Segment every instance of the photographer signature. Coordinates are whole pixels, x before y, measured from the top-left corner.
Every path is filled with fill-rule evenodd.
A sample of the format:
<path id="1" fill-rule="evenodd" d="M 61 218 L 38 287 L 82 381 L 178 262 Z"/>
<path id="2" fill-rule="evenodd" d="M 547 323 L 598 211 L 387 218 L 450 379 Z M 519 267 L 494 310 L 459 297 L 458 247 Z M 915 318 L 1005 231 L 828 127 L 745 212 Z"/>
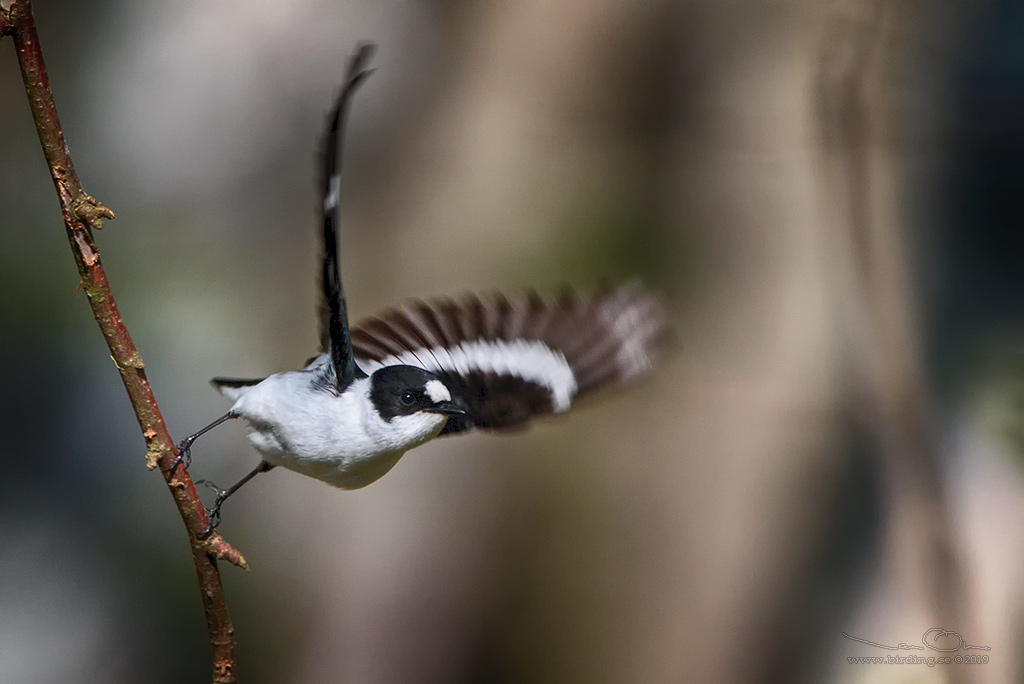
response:
<path id="1" fill-rule="evenodd" d="M 939 628 L 931 628 L 923 634 L 921 640 L 924 646 L 902 642 L 894 646 L 882 644 L 855 637 L 842 631 L 842 635 L 848 639 L 886 650 L 924 650 L 924 647 L 941 652 L 954 652 L 961 649 L 965 650 L 992 650 L 987 646 L 977 646 L 966 643 L 959 633 Z M 956 637 L 957 645 L 952 648 L 941 648 L 934 644 L 939 638 Z M 928 643 L 930 638 L 933 643 Z"/>

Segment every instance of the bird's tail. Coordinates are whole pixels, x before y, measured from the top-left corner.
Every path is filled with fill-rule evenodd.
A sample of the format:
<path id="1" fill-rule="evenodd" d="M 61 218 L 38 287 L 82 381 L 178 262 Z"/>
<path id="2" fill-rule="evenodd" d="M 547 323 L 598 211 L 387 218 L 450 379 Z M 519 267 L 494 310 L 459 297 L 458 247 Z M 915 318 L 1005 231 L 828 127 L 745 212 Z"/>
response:
<path id="1" fill-rule="evenodd" d="M 210 382 L 222 395 L 234 401 L 236 400 L 252 387 L 262 382 L 264 378 L 254 379 L 238 379 L 217 377 L 210 380 Z"/>

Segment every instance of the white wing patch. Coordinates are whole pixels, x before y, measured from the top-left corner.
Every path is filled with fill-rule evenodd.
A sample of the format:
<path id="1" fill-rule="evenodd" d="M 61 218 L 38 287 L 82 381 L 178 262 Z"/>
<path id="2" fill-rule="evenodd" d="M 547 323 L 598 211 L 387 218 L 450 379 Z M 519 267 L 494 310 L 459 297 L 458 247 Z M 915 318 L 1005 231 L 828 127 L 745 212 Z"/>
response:
<path id="1" fill-rule="evenodd" d="M 553 407 L 556 412 L 563 412 L 569 409 L 572 398 L 577 390 L 576 379 L 564 355 L 551 349 L 542 342 L 521 340 L 507 341 L 501 340 L 489 341 L 480 339 L 475 341 L 464 341 L 452 349 L 438 348 L 428 349 L 422 348 L 387 357 L 380 361 L 358 359 L 360 367 L 369 375 L 381 367 L 396 365 L 410 365 L 432 371 L 444 371 L 467 375 L 472 371 L 491 372 L 501 375 L 514 376 L 545 387 L 551 392 Z"/>

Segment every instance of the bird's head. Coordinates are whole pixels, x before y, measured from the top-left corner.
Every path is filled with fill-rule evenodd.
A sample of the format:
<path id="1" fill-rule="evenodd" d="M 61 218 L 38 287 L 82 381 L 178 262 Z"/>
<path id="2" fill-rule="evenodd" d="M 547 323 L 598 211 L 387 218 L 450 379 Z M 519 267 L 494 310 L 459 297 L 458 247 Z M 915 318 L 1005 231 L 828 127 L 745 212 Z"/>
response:
<path id="1" fill-rule="evenodd" d="M 437 425 L 443 425 L 449 416 L 466 413 L 452 398 L 450 390 L 438 376 L 421 368 L 403 365 L 380 367 L 370 378 L 370 398 L 376 411 L 384 421 L 390 423 L 396 418 L 421 414 L 431 414 L 436 417 Z"/>

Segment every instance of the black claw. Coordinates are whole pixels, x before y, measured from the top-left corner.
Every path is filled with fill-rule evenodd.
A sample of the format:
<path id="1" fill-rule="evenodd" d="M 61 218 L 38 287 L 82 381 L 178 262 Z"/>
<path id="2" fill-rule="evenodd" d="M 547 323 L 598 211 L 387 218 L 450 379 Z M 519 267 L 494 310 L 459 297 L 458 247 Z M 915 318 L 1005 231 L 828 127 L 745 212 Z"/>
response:
<path id="1" fill-rule="evenodd" d="M 203 485 L 213 490 L 216 494 L 212 508 L 210 507 L 205 509 L 209 519 L 209 523 L 207 527 L 197 535 L 197 538 L 204 539 L 210 535 L 216 526 L 220 524 L 221 520 L 220 510 L 221 506 L 228 495 L 228 490 L 224 490 L 220 488 L 211 481 L 205 479 L 195 480 L 195 485 Z"/>
<path id="2" fill-rule="evenodd" d="M 187 471 L 191 465 L 192 460 L 190 450 L 191 444 L 188 440 L 184 440 L 175 447 L 178 453 L 178 455 L 170 467 L 164 472 L 168 474 L 173 474 L 179 466 L 183 465 L 184 469 Z"/>
<path id="3" fill-rule="evenodd" d="M 201 540 L 209 537 L 220 522 L 220 517 L 219 512 L 207 509 L 209 520 L 208 526 L 197 535 L 197 538 Z"/>
<path id="4" fill-rule="evenodd" d="M 217 493 L 212 507 L 206 509 L 210 521 L 207 527 L 197 535 L 199 539 L 203 539 L 210 535 L 215 527 L 221 522 L 220 510 L 225 500 L 256 475 L 273 469 L 273 465 L 265 461 L 261 461 L 256 468 L 231 487 L 225 490 L 218 487 L 208 480 L 197 480 L 195 484 L 205 485 Z"/>
<path id="5" fill-rule="evenodd" d="M 183 465 L 186 471 L 188 470 L 191 465 L 192 460 L 191 453 L 191 447 L 196 440 L 202 435 L 226 421 L 237 417 L 236 414 L 229 412 L 209 425 L 192 435 L 186 438 L 175 446 L 178 455 L 171 467 L 164 473 L 173 474 L 179 465 Z"/>
<path id="6" fill-rule="evenodd" d="M 181 442 L 176 448 L 179 454 L 179 460 L 183 462 L 186 470 L 191 466 L 192 458 L 191 452 L 192 440 L 186 439 Z"/>
<path id="7" fill-rule="evenodd" d="M 204 479 L 194 480 L 194 484 L 199 485 L 205 486 L 215 492 L 217 497 L 219 497 L 225 491 L 221 489 L 211 481 Z"/>

